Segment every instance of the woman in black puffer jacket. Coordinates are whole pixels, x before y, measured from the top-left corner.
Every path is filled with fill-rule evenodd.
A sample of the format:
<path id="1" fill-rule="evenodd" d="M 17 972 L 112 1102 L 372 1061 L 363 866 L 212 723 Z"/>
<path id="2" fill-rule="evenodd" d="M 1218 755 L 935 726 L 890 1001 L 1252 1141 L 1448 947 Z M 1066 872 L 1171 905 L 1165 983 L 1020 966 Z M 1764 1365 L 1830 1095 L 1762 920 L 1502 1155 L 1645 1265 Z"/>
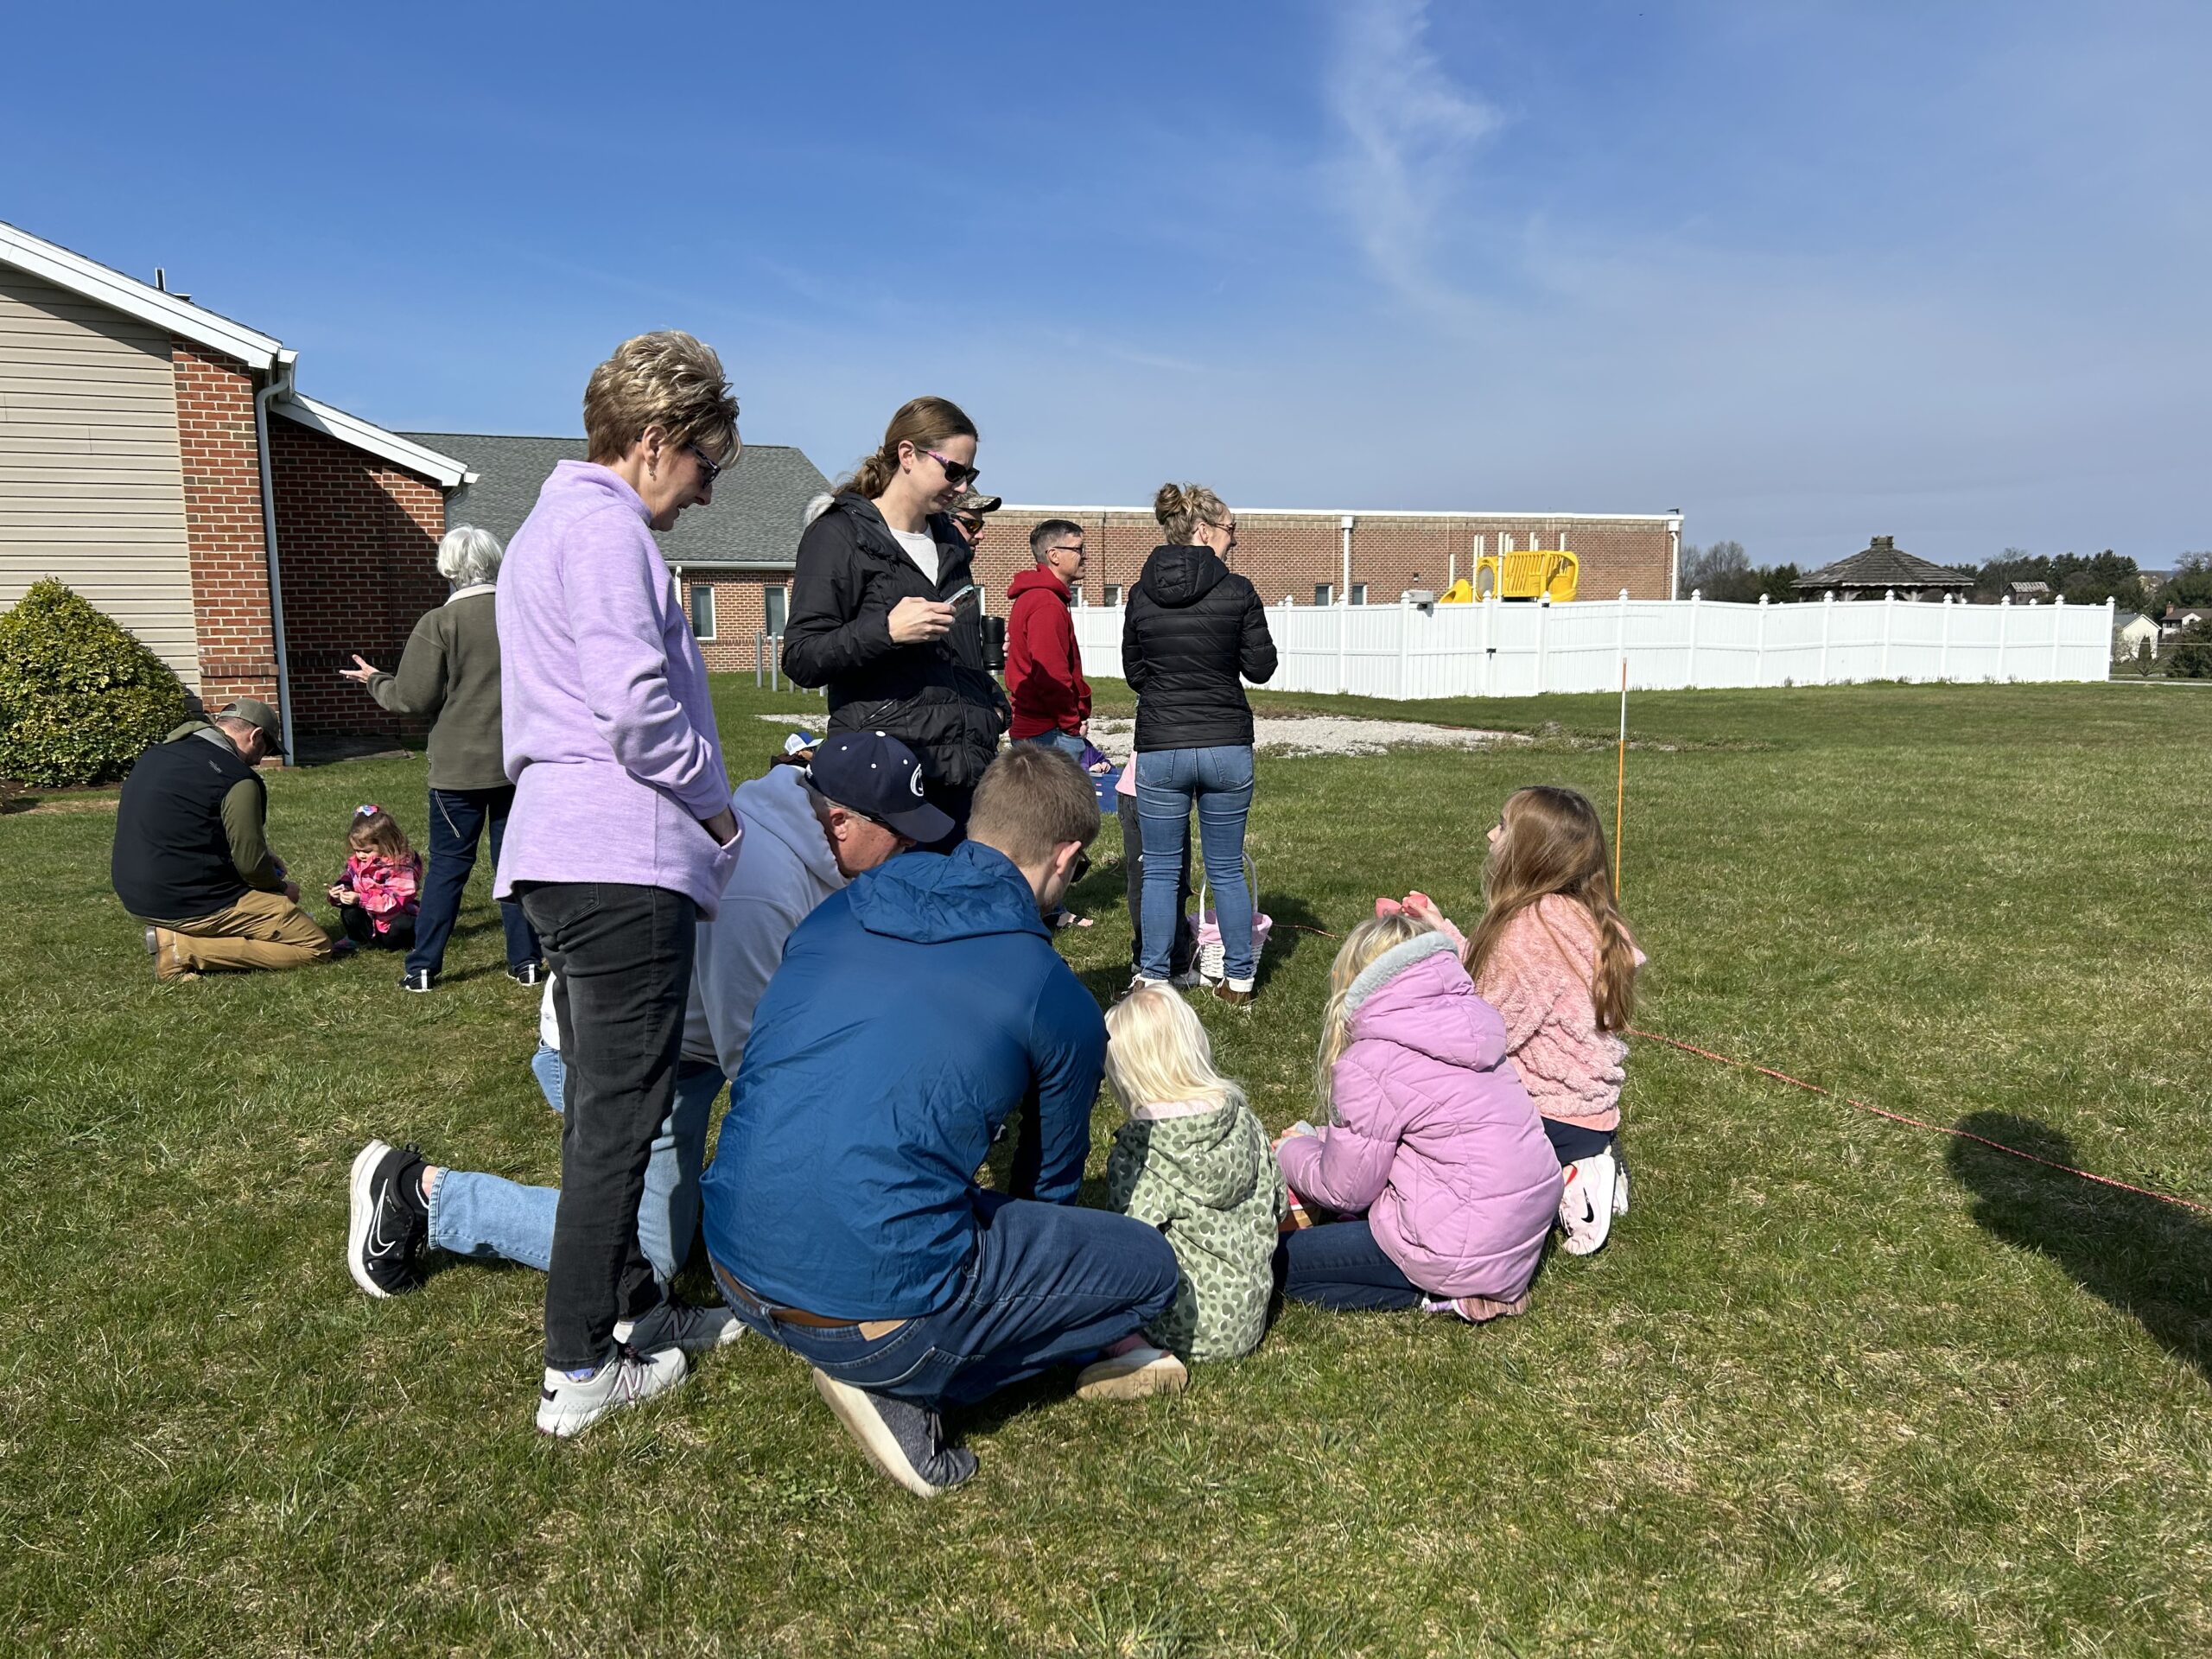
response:
<path id="1" fill-rule="evenodd" d="M 1257 967 L 1252 938 L 1253 897 L 1244 881 L 1243 849 L 1254 785 L 1253 721 L 1239 678 L 1263 683 L 1276 671 L 1277 657 L 1260 598 L 1249 580 L 1229 570 L 1224 558 L 1236 545 L 1235 515 L 1213 493 L 1199 486 L 1167 484 L 1155 498 L 1155 513 L 1169 541 L 1152 552 L 1126 609 L 1122 648 L 1123 675 L 1139 699 L 1135 735 L 1138 808 L 1144 849 L 1141 981 L 1167 981 L 1176 921 L 1177 888 L 1192 806 L 1198 809 L 1203 860 L 1224 944 L 1224 977 L 1214 994 L 1236 1005 L 1251 1001 Z"/>
<path id="2" fill-rule="evenodd" d="M 928 799 L 955 819 L 954 842 L 963 836 L 973 792 L 1010 721 L 1005 696 L 984 665 L 980 606 L 970 588 L 971 551 L 946 512 L 976 476 L 976 427 L 957 406 L 942 398 L 921 397 L 898 410 L 879 449 L 813 507 L 798 545 L 783 646 L 783 668 L 797 685 L 827 688 L 830 731 L 878 730 L 902 740 L 920 759 Z"/>

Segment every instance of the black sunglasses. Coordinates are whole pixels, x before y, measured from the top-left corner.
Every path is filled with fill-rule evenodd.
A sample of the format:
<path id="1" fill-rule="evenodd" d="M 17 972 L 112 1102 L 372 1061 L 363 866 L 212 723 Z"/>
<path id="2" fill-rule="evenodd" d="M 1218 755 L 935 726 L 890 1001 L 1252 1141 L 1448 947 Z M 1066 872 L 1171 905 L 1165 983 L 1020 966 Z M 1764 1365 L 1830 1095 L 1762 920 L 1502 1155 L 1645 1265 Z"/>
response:
<path id="1" fill-rule="evenodd" d="M 710 487 L 725 468 L 724 464 L 715 461 L 707 455 L 696 442 L 685 444 L 685 448 L 694 456 L 701 470 L 702 484 Z"/>
<path id="2" fill-rule="evenodd" d="M 970 483 L 980 475 L 979 469 L 974 466 L 953 461 L 931 449 L 925 449 L 921 452 L 938 462 L 944 472 L 949 485 L 954 487 L 962 487 Z"/>
<path id="3" fill-rule="evenodd" d="M 1077 856 L 1071 868 L 1068 884 L 1071 887 L 1080 882 L 1087 874 L 1091 867 L 1087 850 L 1079 850 Z"/>

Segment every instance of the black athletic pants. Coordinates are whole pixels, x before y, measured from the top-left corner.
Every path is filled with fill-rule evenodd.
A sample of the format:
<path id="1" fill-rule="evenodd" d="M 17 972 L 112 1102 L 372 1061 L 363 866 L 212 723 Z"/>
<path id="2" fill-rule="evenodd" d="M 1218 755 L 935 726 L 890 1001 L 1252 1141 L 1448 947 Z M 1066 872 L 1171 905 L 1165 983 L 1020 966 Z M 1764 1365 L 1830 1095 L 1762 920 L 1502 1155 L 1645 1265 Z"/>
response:
<path id="1" fill-rule="evenodd" d="M 688 896 L 657 887 L 608 883 L 518 883 L 522 906 L 556 976 L 554 995 L 566 1082 L 562 1141 L 562 1179 L 545 1293 L 545 1365 L 570 1371 L 599 1365 L 609 1350 L 613 1323 L 646 1313 L 661 1300 L 653 1272 L 637 1240 L 637 1217 L 652 1142 L 671 1108 L 695 951 L 696 906 Z"/>

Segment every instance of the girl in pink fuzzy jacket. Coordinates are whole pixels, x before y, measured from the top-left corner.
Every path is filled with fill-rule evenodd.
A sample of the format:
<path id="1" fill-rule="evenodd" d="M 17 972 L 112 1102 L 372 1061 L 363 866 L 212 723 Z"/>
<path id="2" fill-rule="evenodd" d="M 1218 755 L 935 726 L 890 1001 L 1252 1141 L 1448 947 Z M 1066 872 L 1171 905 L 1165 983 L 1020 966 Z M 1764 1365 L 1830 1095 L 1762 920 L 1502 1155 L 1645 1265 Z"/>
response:
<path id="1" fill-rule="evenodd" d="M 1615 906 L 1603 825 L 1588 799 L 1572 790 L 1539 785 L 1515 792 L 1489 834 L 1490 853 L 1483 877 L 1486 911 L 1465 942 L 1462 957 L 1477 987 L 1503 1018 L 1512 1062 L 1539 1110 L 1566 1179 L 1559 1214 L 1569 1254 L 1589 1255 L 1605 1244 L 1613 1218 L 1628 1211 L 1628 1175 L 1616 1145 L 1626 1044 L 1622 1035 L 1631 1017 L 1637 974 L 1645 960 Z M 1402 907 L 1444 931 L 1453 931 L 1430 900 L 1416 893 Z"/>
<path id="2" fill-rule="evenodd" d="M 1286 1298 L 1338 1308 L 1424 1308 L 1477 1322 L 1522 1311 L 1558 1207 L 1561 1174 L 1527 1092 L 1506 1060 L 1506 1029 L 1460 964 L 1455 939 L 1408 915 L 1371 918 L 1351 931 L 1334 962 L 1319 1059 L 1319 1084 L 1332 1121 L 1319 1131 L 1295 1131 L 1279 1141 L 1276 1158 L 1291 1188 L 1305 1199 L 1348 1217 L 1284 1234 L 1277 1248 L 1277 1274 Z"/>

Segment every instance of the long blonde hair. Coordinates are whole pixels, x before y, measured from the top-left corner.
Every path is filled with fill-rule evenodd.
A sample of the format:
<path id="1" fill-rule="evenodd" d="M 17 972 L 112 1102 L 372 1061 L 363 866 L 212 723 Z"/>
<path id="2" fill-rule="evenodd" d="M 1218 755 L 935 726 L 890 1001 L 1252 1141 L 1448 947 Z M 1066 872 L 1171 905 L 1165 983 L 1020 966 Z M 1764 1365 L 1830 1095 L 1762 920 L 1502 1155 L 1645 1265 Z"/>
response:
<path id="1" fill-rule="evenodd" d="M 957 405 L 944 398 L 925 395 L 903 404 L 893 415 L 880 448 L 860 461 L 852 474 L 832 485 L 832 495 L 855 493 L 871 500 L 881 497 L 899 472 L 901 444 L 912 445 L 918 453 L 959 436 L 977 437 L 976 425 Z"/>
<path id="2" fill-rule="evenodd" d="M 1372 917 L 1357 925 L 1348 933 L 1332 963 L 1316 1060 L 1316 1084 L 1319 1102 L 1332 1111 L 1332 1073 L 1346 1045 L 1350 1013 L 1344 1006 L 1353 983 L 1362 972 L 1385 952 L 1433 929 L 1410 915 L 1401 912 Z"/>
<path id="3" fill-rule="evenodd" d="M 1605 831 L 1590 800 L 1573 789 L 1534 785 L 1509 797 L 1502 814 L 1503 832 L 1489 854 L 1483 877 L 1485 912 L 1468 939 L 1463 959 L 1471 977 L 1478 978 L 1515 918 L 1545 897 L 1557 893 L 1583 906 L 1596 929 L 1599 944 L 1591 990 L 1598 1028 L 1609 1033 L 1624 1029 L 1632 1018 L 1637 971 L 1634 944 L 1615 903 Z M 1574 959 L 1554 938 L 1563 961 Z"/>
<path id="4" fill-rule="evenodd" d="M 1245 1096 L 1240 1086 L 1215 1071 L 1207 1033 L 1185 1001 L 1166 986 L 1153 984 L 1138 987 L 1111 1007 L 1104 1016 L 1109 1040 L 1105 1063 L 1106 1076 L 1126 1111 L 1172 1102 L 1211 1102 L 1225 1105 L 1244 1103 Z"/>

